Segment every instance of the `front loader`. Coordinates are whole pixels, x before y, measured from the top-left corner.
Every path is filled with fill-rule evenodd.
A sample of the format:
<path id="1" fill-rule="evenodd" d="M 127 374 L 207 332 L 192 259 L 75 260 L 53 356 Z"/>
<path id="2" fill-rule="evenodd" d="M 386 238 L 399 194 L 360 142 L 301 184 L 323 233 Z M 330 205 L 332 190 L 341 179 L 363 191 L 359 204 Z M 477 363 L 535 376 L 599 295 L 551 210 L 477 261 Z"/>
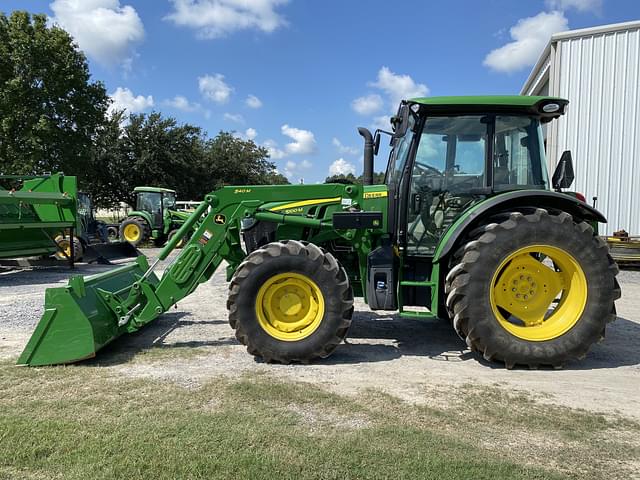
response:
<path id="1" fill-rule="evenodd" d="M 330 355 L 345 337 L 351 322 L 354 295 L 363 297 L 372 310 L 398 311 L 401 317 L 448 318 L 458 335 L 475 351 L 510 368 L 516 365 L 557 367 L 584 356 L 592 344 L 603 338 L 606 325 L 615 318 L 615 301 L 620 295 L 616 265 L 591 226 L 606 219 L 575 195 L 560 192 L 572 184 L 572 159 L 564 154 L 552 179 L 548 178 L 541 125 L 563 115 L 568 101 L 551 97 L 500 96 L 496 97 L 431 97 L 403 101 L 392 120 L 391 149 L 384 185 L 371 185 L 374 158 L 382 133 L 359 129 L 365 140 L 364 185 L 230 186 L 212 192 L 174 235 L 151 266 L 142 255 L 134 263 L 97 276 L 71 278 L 67 287 L 47 289 L 43 317 L 17 363 L 35 365 L 66 363 L 94 356 L 98 350 L 124 333 L 134 332 L 158 317 L 210 278 L 224 259 L 227 264 L 229 323 L 251 354 L 275 363 L 308 362 Z M 180 241 L 191 236 L 173 263 L 158 277 L 155 271 L 159 261 L 165 260 Z"/>

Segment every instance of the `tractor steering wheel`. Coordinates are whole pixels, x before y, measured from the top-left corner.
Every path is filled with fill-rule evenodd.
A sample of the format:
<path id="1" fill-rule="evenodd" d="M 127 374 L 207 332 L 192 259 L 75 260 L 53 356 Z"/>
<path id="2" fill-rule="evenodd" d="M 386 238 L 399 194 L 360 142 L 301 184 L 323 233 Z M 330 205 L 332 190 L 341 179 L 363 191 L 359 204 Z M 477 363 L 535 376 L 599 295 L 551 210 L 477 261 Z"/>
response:
<path id="1" fill-rule="evenodd" d="M 439 176 L 443 176 L 443 172 L 442 172 L 436 168 L 430 165 L 415 161 L 415 167 L 421 170 L 422 170 L 421 175 L 430 175 L 428 174 Z"/>

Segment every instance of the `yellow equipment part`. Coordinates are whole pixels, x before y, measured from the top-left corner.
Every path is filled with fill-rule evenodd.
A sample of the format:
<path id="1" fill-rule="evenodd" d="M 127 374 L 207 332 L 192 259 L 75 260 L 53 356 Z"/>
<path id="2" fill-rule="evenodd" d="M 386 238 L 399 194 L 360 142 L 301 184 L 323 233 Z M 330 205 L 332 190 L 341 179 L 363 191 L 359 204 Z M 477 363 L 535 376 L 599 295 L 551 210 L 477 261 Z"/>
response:
<path id="1" fill-rule="evenodd" d="M 565 251 L 549 245 L 534 245 L 519 249 L 507 257 L 500 265 L 494 274 L 490 294 L 491 307 L 498 321 L 503 328 L 515 336 L 528 341 L 547 341 L 561 336 L 571 329 L 579 320 L 584 310 L 587 299 L 587 281 L 583 270 L 575 258 Z"/>
<path id="2" fill-rule="evenodd" d="M 58 235 L 54 240 L 58 246 L 59 250 L 54 255 L 56 259 L 61 260 L 66 260 L 70 258 L 72 254 L 71 241 L 70 237 L 66 236 Z M 82 246 L 79 240 L 75 236 L 73 239 L 74 245 L 74 249 L 73 253 L 74 257 L 74 261 L 78 261 L 82 259 L 83 254 L 82 250 Z"/>
<path id="3" fill-rule="evenodd" d="M 260 287 L 256 300 L 256 314 L 260 325 L 272 337 L 285 341 L 297 341 L 305 338 L 312 334 L 322 322 L 325 307 L 323 295 L 317 284 L 305 275 L 290 272 L 272 276 Z"/>
<path id="4" fill-rule="evenodd" d="M 135 224 L 127 224 L 123 230 L 123 235 L 125 239 L 130 242 L 137 242 L 140 238 L 142 233 L 140 228 Z"/>

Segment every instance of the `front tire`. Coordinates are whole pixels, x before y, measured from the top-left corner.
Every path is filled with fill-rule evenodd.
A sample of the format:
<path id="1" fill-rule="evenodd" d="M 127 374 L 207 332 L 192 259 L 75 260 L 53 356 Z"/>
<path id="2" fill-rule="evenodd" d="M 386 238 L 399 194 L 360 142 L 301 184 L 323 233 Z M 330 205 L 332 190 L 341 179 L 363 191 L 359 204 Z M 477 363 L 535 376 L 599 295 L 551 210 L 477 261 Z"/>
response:
<path id="1" fill-rule="evenodd" d="M 236 337 L 252 355 L 262 357 L 265 361 L 283 363 L 300 362 L 307 363 L 315 359 L 328 357 L 346 336 L 353 311 L 353 294 L 345 271 L 331 254 L 312 244 L 291 240 L 271 243 L 252 252 L 238 268 L 231 282 L 227 305 L 230 325 L 235 331 Z"/>
<path id="2" fill-rule="evenodd" d="M 176 245 L 176 248 L 179 249 L 183 248 L 189 241 L 189 236 L 187 235 L 188 236 L 182 238 Z M 175 229 L 170 231 L 167 237 L 167 243 L 171 241 L 178 231 L 178 229 Z"/>
<path id="3" fill-rule="evenodd" d="M 119 235 L 119 228 L 115 226 L 111 226 L 107 228 L 107 240 L 110 242 L 114 242 L 118 241 Z"/>
<path id="4" fill-rule="evenodd" d="M 120 232 L 121 240 L 128 242 L 134 246 L 137 247 L 146 241 L 150 235 L 150 229 L 144 219 L 139 217 L 130 217 L 123 221 L 120 226 Z"/>
<path id="5" fill-rule="evenodd" d="M 586 222 L 576 222 L 565 212 L 551 214 L 542 208 L 529 213 L 511 212 L 476 230 L 475 236 L 457 253 L 457 262 L 447 276 L 445 286 L 447 308 L 455 330 L 472 350 L 480 352 L 486 360 L 503 361 L 508 369 L 517 364 L 527 365 L 533 368 L 543 365 L 560 367 L 570 360 L 583 358 L 592 344 L 603 338 L 606 324 L 616 318 L 614 301 L 620 297 L 620 288 L 616 280 L 617 266 L 610 256 L 606 245 Z"/>

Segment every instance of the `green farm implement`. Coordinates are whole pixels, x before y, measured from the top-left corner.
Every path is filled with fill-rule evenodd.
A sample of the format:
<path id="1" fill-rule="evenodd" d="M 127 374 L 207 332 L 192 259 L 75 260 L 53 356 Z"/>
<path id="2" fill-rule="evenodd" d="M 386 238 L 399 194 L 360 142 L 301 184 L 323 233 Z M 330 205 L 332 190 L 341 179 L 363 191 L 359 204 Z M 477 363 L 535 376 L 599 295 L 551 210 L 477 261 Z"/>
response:
<path id="1" fill-rule="evenodd" d="M 616 267 L 605 242 L 595 235 L 592 224 L 606 221 L 602 214 L 573 195 L 560 192 L 571 185 L 573 174 L 571 154 L 565 151 L 551 180 L 547 174 L 542 125 L 564 114 L 568 101 L 551 97 L 498 96 L 494 97 L 430 97 L 403 101 L 392 120 L 391 149 L 384 185 L 372 185 L 373 166 L 382 133 L 358 129 L 365 141 L 363 185 L 227 186 L 211 192 L 175 233 L 151 266 L 145 257 L 101 275 L 70 278 L 69 286 L 47 289 L 43 316 L 20 358 L 19 364 L 40 365 L 72 362 L 94 356 L 104 345 L 153 321 L 211 277 L 224 260 L 227 265 L 229 322 L 238 339 L 253 354 L 273 363 L 307 362 L 330 355 L 346 336 L 351 322 L 354 295 L 363 297 L 372 310 L 398 311 L 400 317 L 448 318 L 455 330 L 471 349 L 510 368 L 516 365 L 557 367 L 584 356 L 592 344 L 603 338 L 606 324 L 615 319 L 615 301 L 620 295 Z M 183 240 L 186 246 L 161 275 L 156 273 L 157 265 Z"/>
<path id="2" fill-rule="evenodd" d="M 77 191 L 76 177 L 55 174 L 38 176 L 0 176 L 0 180 L 6 187 L 0 187 L 0 257 L 6 265 L 15 263 L 8 259 L 40 257 L 41 258 L 28 264 L 52 265 L 56 262 L 46 262 L 47 258 L 52 256 L 60 260 L 67 260 L 71 263 L 81 260 L 88 262 L 97 261 L 107 264 L 110 259 L 138 256 L 137 250 L 128 243 L 108 242 L 107 237 L 106 225 L 94 218 L 91 200 L 86 194 Z M 24 265 L 25 261 L 19 261 L 15 264 Z"/>
<path id="3" fill-rule="evenodd" d="M 0 176 L 0 180 L 4 186 L 0 186 L 0 259 L 24 257 L 43 257 L 63 253 L 55 238 L 62 232 L 72 236 L 76 225 L 76 201 L 77 195 L 76 178 L 59 174 L 38 176 L 16 176 L 6 175 Z M 72 260 L 71 249 L 66 257 Z"/>

